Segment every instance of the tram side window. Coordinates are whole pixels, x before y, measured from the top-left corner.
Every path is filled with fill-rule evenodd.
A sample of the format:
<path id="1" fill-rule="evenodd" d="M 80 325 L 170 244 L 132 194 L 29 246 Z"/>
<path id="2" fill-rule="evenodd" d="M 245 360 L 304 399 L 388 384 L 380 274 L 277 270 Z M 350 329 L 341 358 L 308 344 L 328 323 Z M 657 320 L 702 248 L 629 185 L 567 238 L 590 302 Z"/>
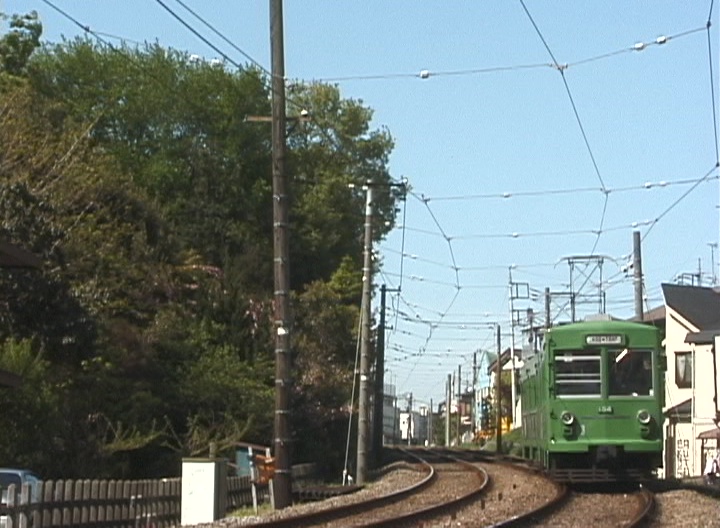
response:
<path id="1" fill-rule="evenodd" d="M 563 351 L 555 354 L 555 393 L 557 397 L 570 396 L 601 396 L 601 376 L 600 351 Z"/>
<path id="2" fill-rule="evenodd" d="M 617 350 L 608 350 L 608 357 L 610 362 L 609 375 L 609 396 L 648 396 L 653 395 L 652 374 L 652 350 L 619 349 Z"/>
<path id="3" fill-rule="evenodd" d="M 678 388 L 691 388 L 692 384 L 693 358 L 691 352 L 676 352 L 675 357 L 675 381 Z"/>

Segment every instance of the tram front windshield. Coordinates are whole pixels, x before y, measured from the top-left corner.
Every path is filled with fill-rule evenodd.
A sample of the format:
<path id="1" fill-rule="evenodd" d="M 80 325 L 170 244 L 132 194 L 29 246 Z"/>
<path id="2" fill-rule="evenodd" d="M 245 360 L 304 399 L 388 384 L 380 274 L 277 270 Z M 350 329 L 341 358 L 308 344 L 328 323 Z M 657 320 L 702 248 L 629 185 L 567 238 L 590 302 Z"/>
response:
<path id="1" fill-rule="evenodd" d="M 580 350 L 576 351 L 563 351 L 555 354 L 555 389 L 557 397 L 570 396 L 578 396 L 599 397 L 601 393 L 601 354 L 599 350 Z"/>
<path id="2" fill-rule="evenodd" d="M 653 396 L 652 373 L 652 351 L 640 349 L 609 349 L 608 353 L 609 367 L 609 396 Z"/>

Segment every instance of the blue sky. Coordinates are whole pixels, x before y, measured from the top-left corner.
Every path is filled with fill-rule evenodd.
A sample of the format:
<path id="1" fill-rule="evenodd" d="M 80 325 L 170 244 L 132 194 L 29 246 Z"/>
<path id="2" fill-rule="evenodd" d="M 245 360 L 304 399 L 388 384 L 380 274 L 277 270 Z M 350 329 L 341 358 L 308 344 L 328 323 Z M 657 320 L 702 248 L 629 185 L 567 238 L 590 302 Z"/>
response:
<path id="1" fill-rule="evenodd" d="M 504 348 L 510 346 L 510 275 L 522 291 L 527 287 L 533 298 L 512 300 L 515 310 L 531 308 L 543 318 L 545 289 L 567 293 L 571 288 L 589 300 L 603 290 L 608 312 L 619 317 L 633 316 L 633 279 L 621 270 L 631 255 L 633 230 L 641 232 L 646 309 L 663 304 L 660 284 L 701 271 L 704 286 L 712 283 L 720 258 L 713 246 L 719 242 L 717 149 L 712 105 L 717 106 L 719 50 L 717 5 L 712 12 L 712 27 L 706 31 L 711 2 L 526 1 L 525 5 L 560 68 L 552 66 L 553 60 L 521 2 L 375 0 L 286 0 L 284 4 L 286 76 L 299 79 L 337 82 L 344 97 L 359 99 L 375 110 L 373 127 L 386 127 L 397 141 L 389 166 L 395 179 L 407 178 L 411 189 L 397 229 L 376 249 L 383 273 L 375 279 L 401 294 L 388 294 L 387 378 L 401 395 L 412 392 L 416 403 L 442 400 L 446 376 L 462 365 L 463 387 L 469 382 L 473 352 L 495 348 L 492 324 L 500 322 Z M 92 30 L 140 42 L 158 42 L 209 59 L 218 56 L 153 0 L 53 0 L 52 2 Z M 265 68 L 270 69 L 268 2 L 183 1 Z M 0 0 L 0 12 L 39 11 L 48 42 L 83 32 L 74 24 L 39 0 Z M 217 39 L 174 0 L 162 0 L 239 63 L 247 59 Z M 572 276 L 567 257 L 603 255 L 602 276 L 577 261 Z M 553 296 L 552 317 L 556 322 L 569 320 L 565 297 Z M 598 311 L 598 302 L 578 305 L 578 317 Z M 712 102 L 709 46 L 711 50 L 716 101 Z M 420 78 L 420 71 L 430 71 L 429 78 Z"/>

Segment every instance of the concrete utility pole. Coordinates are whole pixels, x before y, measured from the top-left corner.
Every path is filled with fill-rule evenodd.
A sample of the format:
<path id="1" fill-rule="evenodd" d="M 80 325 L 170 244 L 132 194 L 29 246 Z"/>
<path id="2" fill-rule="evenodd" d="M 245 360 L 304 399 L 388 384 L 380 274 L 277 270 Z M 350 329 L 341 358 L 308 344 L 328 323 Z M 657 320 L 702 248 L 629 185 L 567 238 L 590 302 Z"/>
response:
<path id="1" fill-rule="evenodd" d="M 643 285 L 642 270 L 641 247 L 640 231 L 633 231 L 633 274 L 634 290 L 635 312 L 635 316 L 638 321 L 643 321 Z"/>
<path id="2" fill-rule="evenodd" d="M 544 327 L 546 332 L 552 325 L 551 312 L 551 299 L 550 288 L 546 286 L 544 295 L 545 305 L 545 323 Z"/>
<path id="3" fill-rule="evenodd" d="M 291 375 L 289 307 L 290 286 L 289 259 L 289 199 L 286 188 L 287 178 L 285 170 L 286 138 L 285 89 L 283 23 L 282 0 L 270 0 L 270 15 L 272 87 L 272 155 L 274 266 L 274 287 L 275 363 L 275 400 L 274 439 L 275 473 L 273 480 L 275 507 L 281 509 L 291 505 L 292 501 L 291 482 L 291 465 L 289 445 L 291 440 L 289 428 Z"/>
<path id="4" fill-rule="evenodd" d="M 471 429 L 473 436 L 473 440 L 475 439 L 475 435 L 477 431 L 476 423 L 477 421 L 477 390 L 476 386 L 477 380 L 477 351 L 473 353 L 473 359 L 472 388 Z"/>
<path id="5" fill-rule="evenodd" d="M 715 252 L 718 247 L 718 243 L 708 243 L 708 245 L 711 249 L 711 266 L 712 270 L 711 275 L 711 286 L 714 287 L 717 283 L 717 271 L 715 261 Z"/>
<path id="6" fill-rule="evenodd" d="M 430 405 L 428 419 L 428 428 L 427 439 L 429 446 L 433 445 L 434 432 L 433 429 L 434 425 L 433 404 L 433 400 L 431 397 L 430 401 Z"/>
<path id="7" fill-rule="evenodd" d="M 376 350 L 375 375 L 375 394 L 373 414 L 373 451 L 375 455 L 375 467 L 379 467 L 382 463 L 382 453 L 384 433 L 384 369 L 386 315 L 385 317 L 386 297 L 386 292 L 399 292 L 399 289 L 394 289 L 388 290 L 384 283 L 381 287 L 380 320 L 378 330 Z"/>
<path id="8" fill-rule="evenodd" d="M 502 370 L 501 365 L 501 328 L 499 324 L 497 324 L 496 334 L 497 346 L 496 381 L 496 442 L 496 452 L 501 455 L 502 451 L 502 434 L 501 399 L 502 401 L 501 392 L 501 374 Z"/>
<path id="9" fill-rule="evenodd" d="M 461 425 L 461 372 L 461 365 L 458 365 L 457 386 L 458 409 L 457 416 L 457 434 L 456 436 L 457 440 L 456 445 L 459 447 L 461 444 L 461 431 L 460 433 Z"/>
<path id="10" fill-rule="evenodd" d="M 409 393 L 408 416 L 408 433 L 407 444 L 411 446 L 412 440 L 414 437 L 414 428 L 413 405 L 413 393 L 411 392 Z"/>
<path id="11" fill-rule="evenodd" d="M 362 485 L 366 483 L 368 464 L 368 453 L 370 442 L 369 415 L 370 401 L 370 358 L 371 324 L 372 263 L 372 244 L 373 188 L 369 183 L 366 187 L 366 201 L 365 222 L 362 297 L 361 350 L 359 382 L 358 438 L 356 468 L 357 485 Z"/>
<path id="12" fill-rule="evenodd" d="M 451 409 L 451 376 L 449 373 L 447 377 L 446 388 L 446 405 L 445 428 L 445 445 L 446 447 L 450 445 L 450 431 Z"/>
<path id="13" fill-rule="evenodd" d="M 510 266 L 508 270 L 509 276 L 509 301 L 510 305 L 511 327 L 510 359 L 511 363 L 511 400 L 510 413 L 511 423 L 515 422 L 516 387 L 516 379 L 515 366 L 516 362 L 515 353 L 515 334 L 514 330 L 515 326 L 515 316 L 514 303 L 515 295 L 513 279 L 512 278 L 512 266 Z"/>
<path id="14" fill-rule="evenodd" d="M 380 319 L 378 331 L 376 350 L 375 375 L 374 407 L 373 412 L 373 433 L 372 450 L 374 454 L 374 467 L 379 467 L 382 463 L 383 432 L 384 380 L 385 319 L 386 287 L 384 283 L 381 287 Z"/>

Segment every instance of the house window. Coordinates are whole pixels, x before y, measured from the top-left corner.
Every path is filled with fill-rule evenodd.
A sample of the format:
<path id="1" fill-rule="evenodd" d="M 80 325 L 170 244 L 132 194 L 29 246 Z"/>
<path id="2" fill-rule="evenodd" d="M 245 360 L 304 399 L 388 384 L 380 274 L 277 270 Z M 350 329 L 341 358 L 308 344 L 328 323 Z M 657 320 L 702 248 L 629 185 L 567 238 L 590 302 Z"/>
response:
<path id="1" fill-rule="evenodd" d="M 675 357 L 675 381 L 678 388 L 690 388 L 692 384 L 693 360 L 691 352 L 676 352 Z"/>

